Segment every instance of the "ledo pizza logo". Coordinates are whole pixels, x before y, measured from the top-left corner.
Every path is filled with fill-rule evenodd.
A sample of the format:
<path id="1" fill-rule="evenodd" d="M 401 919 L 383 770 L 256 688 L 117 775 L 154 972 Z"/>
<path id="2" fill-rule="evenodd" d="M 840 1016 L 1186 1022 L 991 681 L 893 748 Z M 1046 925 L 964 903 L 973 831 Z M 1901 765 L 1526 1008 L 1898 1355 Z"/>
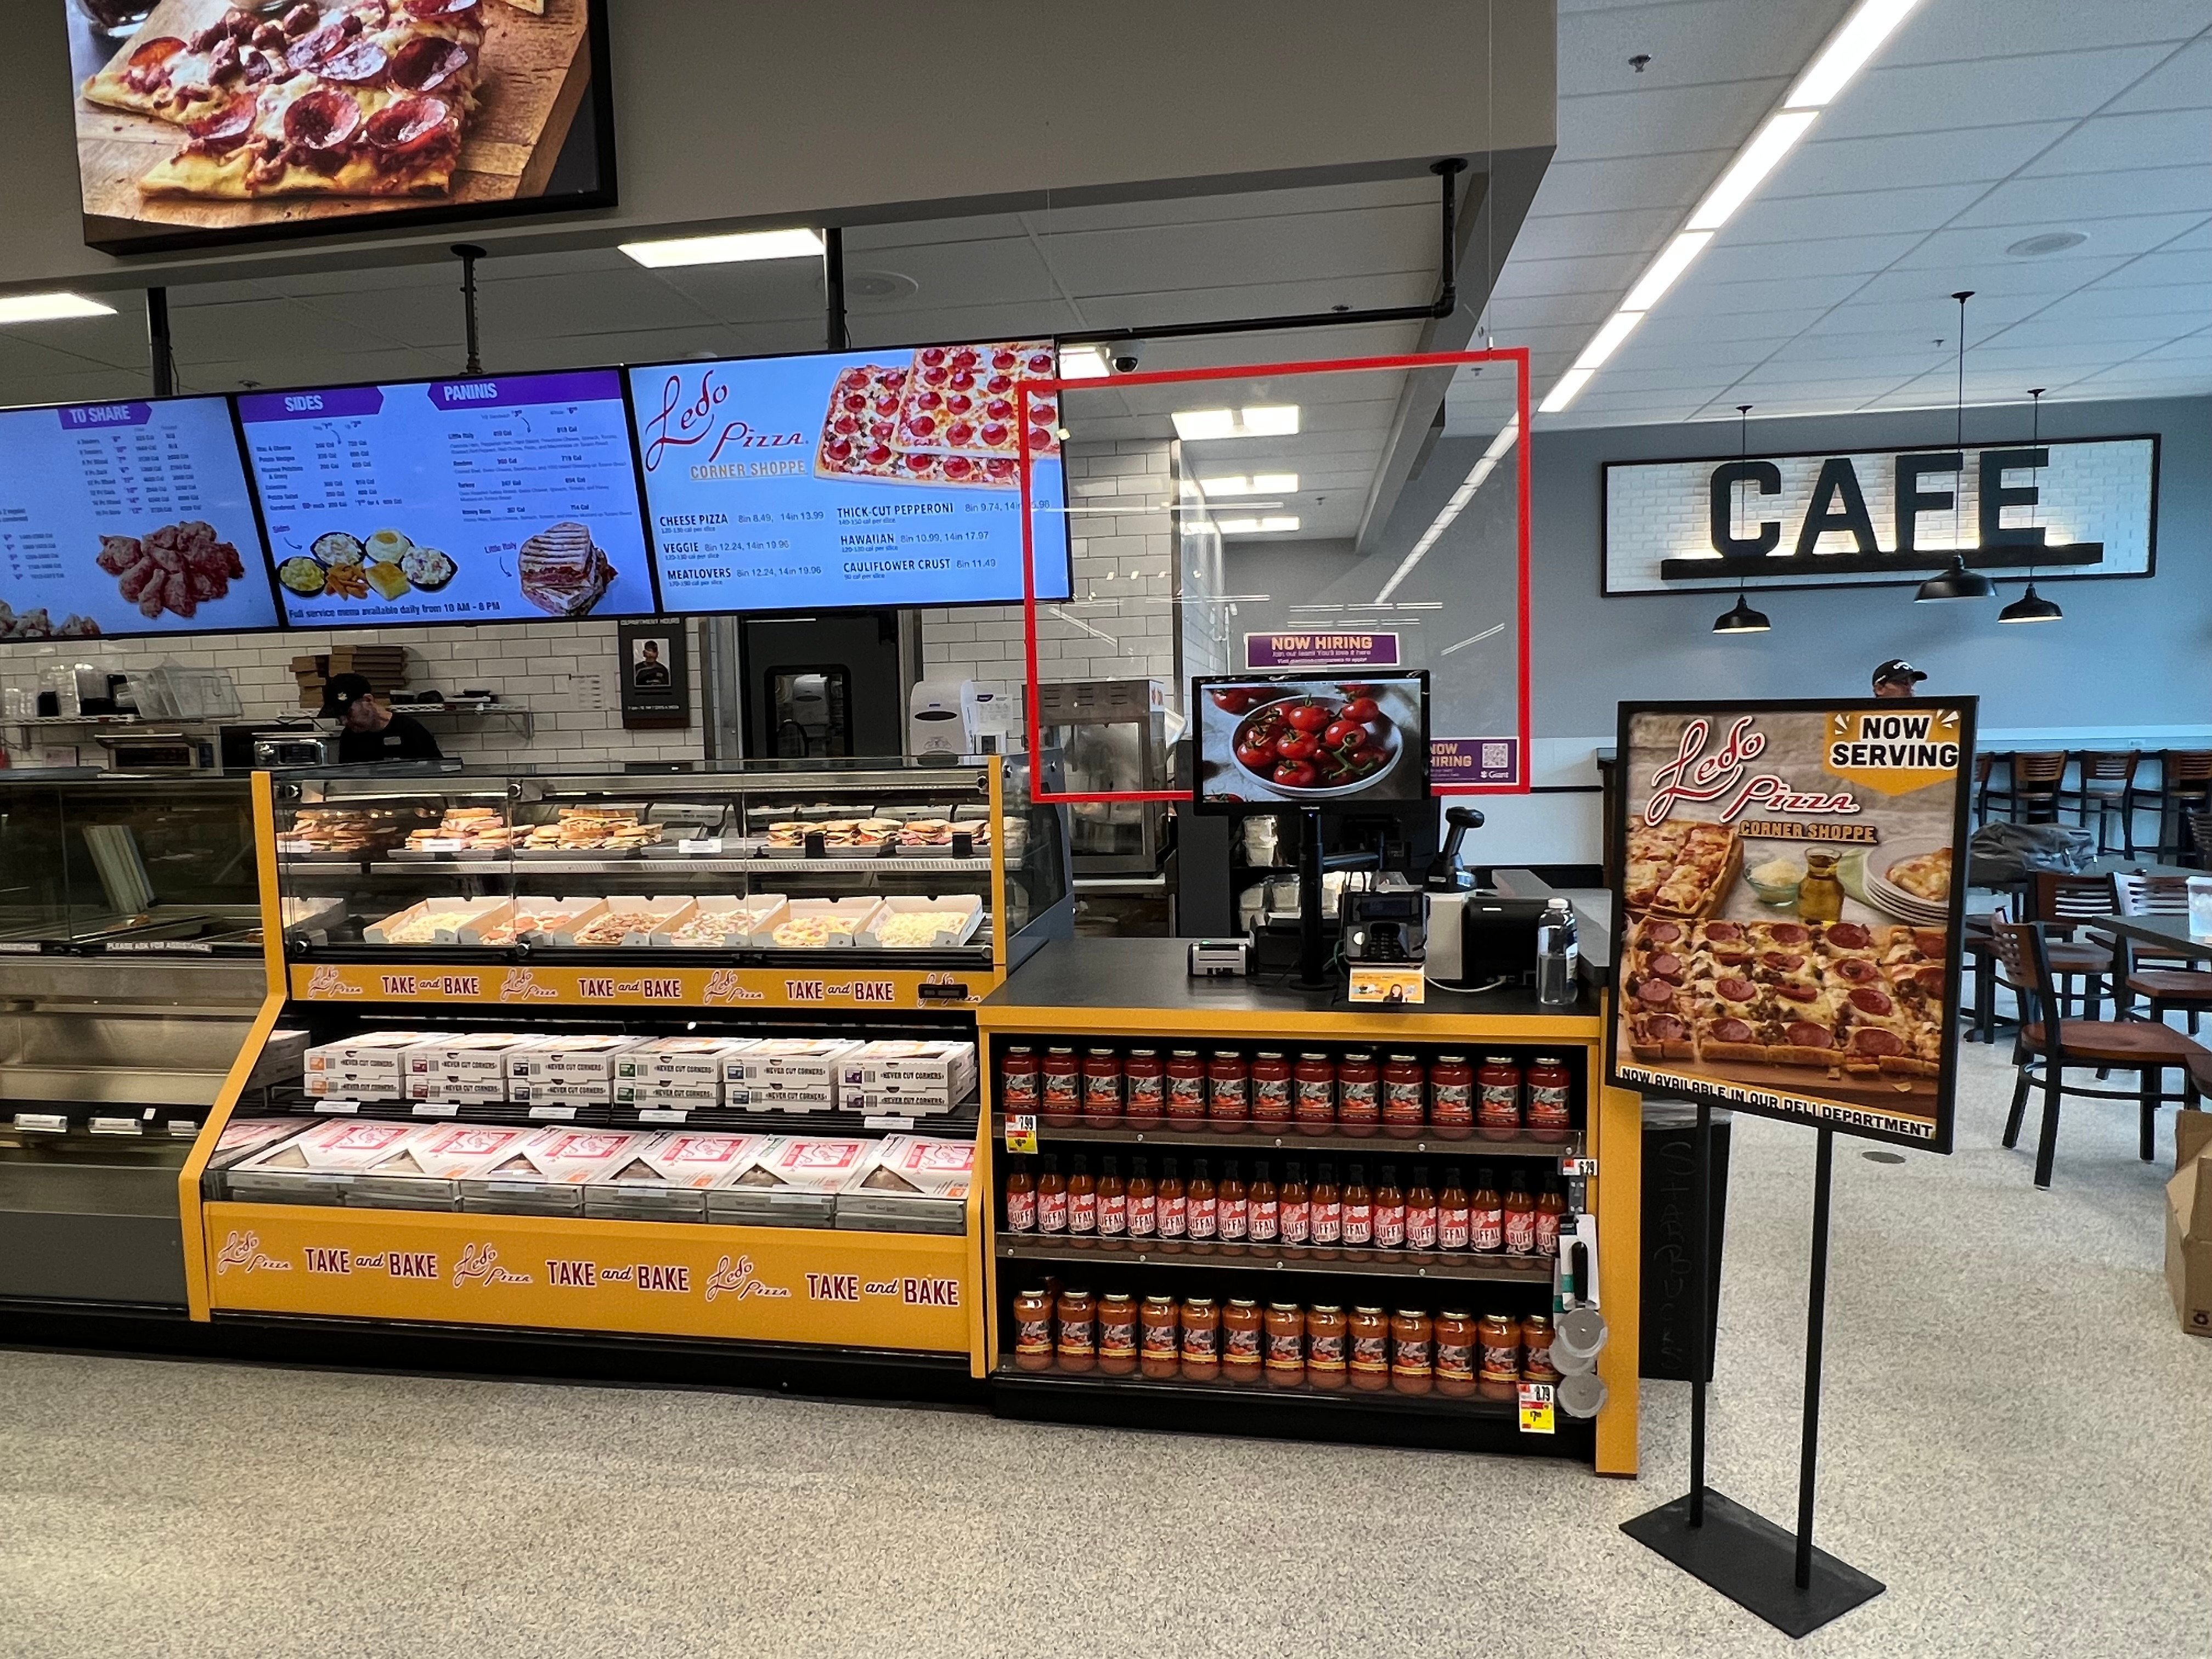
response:
<path id="1" fill-rule="evenodd" d="M 793 1294 L 789 1287 L 770 1285 L 755 1277 L 755 1266 L 750 1255 L 738 1257 L 734 1262 L 729 1255 L 722 1255 L 705 1284 L 704 1297 L 709 1304 L 724 1296 L 741 1300 L 750 1297 L 787 1298 Z"/>
<path id="2" fill-rule="evenodd" d="M 1947 781 L 1954 775 L 1960 761 L 1960 715 L 1955 710 L 1936 708 L 1896 713 L 1863 710 L 1828 716 L 1825 769 L 1845 781 L 1889 796 L 1905 794 Z"/>
<path id="3" fill-rule="evenodd" d="M 1643 817 L 1653 826 L 1667 821 L 1678 802 L 1718 803 L 1717 821 L 1728 824 L 1753 809 L 1801 815 L 1853 815 L 1862 811 L 1857 799 L 1848 793 L 1800 791 L 1778 771 L 1755 764 L 1767 750 L 1767 738 L 1758 729 L 1755 715 L 1735 719 L 1717 750 L 1705 752 L 1713 733 L 1713 723 L 1703 717 L 1692 718 L 1683 726 L 1674 757 L 1655 769 Z"/>
<path id="4" fill-rule="evenodd" d="M 247 1273 L 261 1271 L 289 1272 L 294 1263 L 270 1257 L 260 1250 L 258 1232 L 232 1231 L 228 1235 L 216 1259 L 216 1273 L 221 1277 L 234 1266 Z"/>

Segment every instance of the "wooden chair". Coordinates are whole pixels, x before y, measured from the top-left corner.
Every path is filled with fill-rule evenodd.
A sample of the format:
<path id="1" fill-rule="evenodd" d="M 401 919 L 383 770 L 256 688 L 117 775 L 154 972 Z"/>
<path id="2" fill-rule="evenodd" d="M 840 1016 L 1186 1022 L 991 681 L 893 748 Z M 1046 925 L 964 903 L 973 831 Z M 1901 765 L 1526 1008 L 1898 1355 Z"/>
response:
<path id="1" fill-rule="evenodd" d="M 2160 756 L 2160 784 L 2155 791 L 2148 792 L 2146 804 L 2157 811 L 2158 837 L 2153 854 L 2161 861 L 2196 846 L 2200 864 L 2206 861 L 2208 842 L 2201 834 L 2191 836 L 2197 817 L 2212 812 L 2212 751 L 2165 750 Z"/>
<path id="2" fill-rule="evenodd" d="M 2061 800 L 2072 800 L 2078 811 L 2078 822 L 2087 830 L 2093 809 L 2096 815 L 2096 847 L 2100 854 L 2109 850 L 2106 832 L 2110 817 L 2117 812 L 2123 830 L 2124 856 L 2135 857 L 2132 828 L 2136 804 L 2135 779 L 2141 758 L 2139 751 L 2086 751 L 2078 756 L 2078 780 L 2075 788 L 2060 791 Z"/>
<path id="3" fill-rule="evenodd" d="M 1997 757 L 1994 751 L 1978 750 L 1975 757 L 1973 776 L 1972 817 L 1977 827 L 1990 822 L 1990 799 L 1992 777 Z"/>
<path id="4" fill-rule="evenodd" d="M 2212 811 L 2189 813 L 2187 817 L 2189 843 L 2185 851 L 2197 868 L 2212 869 Z"/>
<path id="5" fill-rule="evenodd" d="M 2057 823 L 2061 787 L 2070 758 L 2068 751 L 2016 752 L 2011 758 L 2011 817 L 2028 822 Z"/>
<path id="6" fill-rule="evenodd" d="M 2152 1020 L 2162 1021 L 2167 1012 L 2186 1012 L 2191 1035 L 2197 1033 L 2201 1015 L 2212 1010 L 2212 972 L 2193 967 L 2195 958 L 2122 939 L 2118 969 L 2120 1011 L 2124 1016 L 2131 1010 L 2133 997 L 2142 996 L 2148 1001 Z M 2187 877 L 2135 872 L 2119 873 L 2113 878 L 2121 915 L 2187 915 L 2189 909 Z"/>
<path id="7" fill-rule="evenodd" d="M 2061 994 L 2075 999 L 2076 1017 L 2094 1018 L 2100 1012 L 2116 958 L 2110 939 L 2077 940 L 2074 935 L 2085 923 L 2120 914 L 2115 883 L 2112 875 L 2080 875 L 2038 871 L 2033 873 L 2024 918 L 2050 924 L 2053 936 L 2048 941 L 2049 961 L 2058 977 Z"/>
<path id="8" fill-rule="evenodd" d="M 1960 944 L 1972 985 L 1972 1008 L 1963 1011 L 1974 1039 L 1993 1045 L 1998 1020 L 1995 1009 L 1996 959 L 1990 929 L 1993 924 L 2010 921 L 2009 908 L 2001 903 L 1986 915 L 1967 915 Z"/>
<path id="9" fill-rule="evenodd" d="M 2019 1075 L 2002 1143 L 2008 1149 L 2016 1147 L 2031 1087 L 2040 1086 L 2045 1097 L 2033 1179 L 2039 1188 L 2050 1187 L 2063 1097 L 2136 1101 L 2140 1111 L 2139 1155 L 2146 1163 L 2154 1157 L 2157 1108 L 2168 1100 L 2196 1105 L 2201 1080 L 2212 1073 L 2212 1051 L 2171 1027 L 2146 1021 L 2087 1021 L 2066 1019 L 2049 954 L 2046 924 L 2007 922 L 1992 925 L 1993 950 L 2014 984 L 2022 988 L 2024 1000 L 2015 1054 Z M 2068 1066 L 2136 1072 L 2139 1087 L 2131 1093 L 2063 1082 Z M 2183 1071 L 2183 1093 L 2163 1093 L 2163 1073 L 2170 1066 Z"/>

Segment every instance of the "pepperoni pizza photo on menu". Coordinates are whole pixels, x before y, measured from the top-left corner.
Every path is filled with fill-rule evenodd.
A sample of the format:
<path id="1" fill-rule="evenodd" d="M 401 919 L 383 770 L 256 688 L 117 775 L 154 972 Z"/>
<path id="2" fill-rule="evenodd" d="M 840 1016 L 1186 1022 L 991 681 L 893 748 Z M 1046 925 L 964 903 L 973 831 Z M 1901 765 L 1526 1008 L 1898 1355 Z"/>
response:
<path id="1" fill-rule="evenodd" d="M 1963 799 L 1960 758 L 1971 751 L 1972 703 L 1921 702 L 1906 710 L 1794 705 L 1625 708 L 1620 752 L 1624 769 L 1613 1044 L 1613 1078 L 1620 1086 L 1695 1097 L 1922 1146 L 1948 1149 L 1960 903 L 1951 875 Z"/>
<path id="2" fill-rule="evenodd" d="M 283 4 L 164 0 L 149 8 L 70 2 L 71 60 L 77 78 L 79 162 L 88 240 L 96 246 L 142 247 L 427 206 L 477 209 L 556 194 L 564 207 L 604 198 L 599 126 L 578 117 L 592 88 L 592 0 L 289 0 Z"/>

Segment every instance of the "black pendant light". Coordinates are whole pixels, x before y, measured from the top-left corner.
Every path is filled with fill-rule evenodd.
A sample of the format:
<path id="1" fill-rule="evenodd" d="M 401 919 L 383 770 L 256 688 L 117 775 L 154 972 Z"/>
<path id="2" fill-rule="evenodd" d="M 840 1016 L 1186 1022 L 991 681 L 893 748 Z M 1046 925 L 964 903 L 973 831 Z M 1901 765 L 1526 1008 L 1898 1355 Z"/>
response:
<path id="1" fill-rule="evenodd" d="M 2063 620 L 2063 612 L 2057 603 L 2039 597 L 2033 584 L 2034 567 L 2032 561 L 2029 569 L 2029 578 L 2022 595 L 1999 612 L 2001 623 L 2034 623 Z M 2033 403 L 2031 448 L 2037 447 L 2039 438 L 2039 400 L 2046 388 L 2030 388 Z M 2039 518 L 2039 491 L 2035 515 Z"/>
<path id="2" fill-rule="evenodd" d="M 1957 544 L 1959 520 L 1954 516 L 1954 548 L 1951 563 L 1943 572 L 1921 583 L 1915 595 L 1915 602 L 1988 599 L 1996 596 L 1995 584 L 1987 577 L 1967 568 Z M 1962 512 L 1964 476 L 1963 470 L 1963 365 L 1966 329 L 1966 304 L 1975 291 L 1965 289 L 1951 295 L 1959 304 L 1957 424 L 1954 444 L 1961 456 L 1961 471 L 1954 490 L 1954 514 Z"/>
<path id="3" fill-rule="evenodd" d="M 1764 633 L 1771 630 L 1771 623 L 1765 614 L 1748 606 L 1745 578 L 1740 576 L 1739 592 L 1735 606 L 1715 620 L 1711 632 L 1725 635 Z M 1747 457 L 1747 415 L 1752 404 L 1739 405 L 1740 421 L 1740 459 Z M 1740 479 L 1736 485 L 1738 502 L 1741 501 L 1745 483 Z"/>

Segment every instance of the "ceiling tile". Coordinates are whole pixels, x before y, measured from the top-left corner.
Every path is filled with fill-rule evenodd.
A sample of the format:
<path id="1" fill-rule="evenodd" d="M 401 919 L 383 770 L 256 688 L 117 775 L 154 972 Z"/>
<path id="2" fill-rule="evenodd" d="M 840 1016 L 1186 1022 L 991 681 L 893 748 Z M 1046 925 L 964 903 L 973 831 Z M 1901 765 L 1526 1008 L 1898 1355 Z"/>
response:
<path id="1" fill-rule="evenodd" d="M 1725 83 L 1559 99 L 1559 156 L 1577 161 L 1736 147 L 1751 133 L 1760 118 L 1786 88 L 1786 80 L 1778 77 Z"/>
<path id="2" fill-rule="evenodd" d="M 1899 270 L 1885 272 L 1869 280 L 1855 297 L 1864 301 L 1919 301 L 1931 303 L 1956 286 L 1973 288 L 1977 294 L 2022 295 L 2054 295 L 2069 291 L 2118 269 L 2124 261 L 2116 257 L 2095 258 L 1997 261 L 1971 270 Z"/>
<path id="3" fill-rule="evenodd" d="M 1690 274 L 1667 295 L 1661 307 L 1666 314 L 1699 318 L 1734 315 L 1741 313 L 1837 304 L 1855 294 L 1869 278 L 1861 274 L 1820 276 L 1748 281 L 1708 282 L 1700 279 L 1694 265 Z"/>
<path id="4" fill-rule="evenodd" d="M 2014 256 L 2005 252 L 2012 245 L 2039 232 L 2036 226 L 1975 227 L 1942 231 L 1928 235 L 1896 264 L 1902 270 L 1940 269 L 1963 272 L 1962 282 L 1972 283 L 1981 268 L 1989 264 L 2059 266 L 2069 262 L 2143 253 L 2158 248 L 2205 222 L 2203 214 L 2142 215 L 2093 221 L 2081 227 L 2089 240 L 2076 247 L 2042 256 Z"/>
<path id="5" fill-rule="evenodd" d="M 2199 39 L 2180 49 L 2111 103 L 2108 112 L 2202 108 L 2212 89 L 2212 40 Z"/>
<path id="6" fill-rule="evenodd" d="M 2165 156 L 2177 161 L 2212 155 L 2212 106 L 2194 109 L 2100 116 L 2079 124 L 2069 135 L 2024 168 L 2027 176 L 2127 172 L 2142 165 L 2147 157 Z"/>
<path id="7" fill-rule="evenodd" d="M 1531 210 L 1531 222 L 1540 216 L 1651 207 L 1685 209 L 1695 204 L 1725 167 L 1734 151 L 1723 148 L 1638 157 L 1584 161 L 1553 161 L 1547 171 Z"/>
<path id="8" fill-rule="evenodd" d="M 1747 204 L 1730 222 L 1726 231 L 1730 244 L 1779 242 L 1857 233 L 1863 228 L 1880 232 L 1928 231 L 1940 228 L 1980 197 L 1985 187 L 1978 184 L 1850 191 L 1832 194 L 1770 199 L 1761 196 Z"/>
<path id="9" fill-rule="evenodd" d="M 1911 180 L 1923 185 L 1996 181 L 2007 178 L 2068 134 L 2070 123 L 2053 121 L 1851 138 L 1809 140 L 1784 162 L 1761 191 L 1761 198 L 1827 194 L 1853 188 L 1869 179 Z"/>
<path id="10" fill-rule="evenodd" d="M 1520 258 L 1517 255 L 1508 258 L 1494 290 L 1500 299 L 1571 293 L 1599 293 L 1613 295 L 1616 301 L 1641 270 L 1644 261 L 1642 256 L 1599 256 L 1574 258 Z"/>
<path id="11" fill-rule="evenodd" d="M 1734 284 L 1757 280 L 1831 276 L 1876 272 L 1908 257 L 1923 239 L 1920 232 L 1895 234 L 1853 235 L 1744 245 L 1728 239 L 1708 248 L 1693 268 L 1698 284 Z"/>
<path id="12" fill-rule="evenodd" d="M 1560 7 L 1558 58 L 1561 96 L 1710 85 L 1714 82 L 1794 76 L 1804 64 L 1844 12 L 1842 0 L 1766 0 L 1757 30 L 1737 27 L 1740 9 L 1730 0 L 1677 0 L 1667 4 L 1640 3 L 1590 11 Z M 1641 53 L 1651 60 L 1639 72 L 1628 61 Z"/>
<path id="13" fill-rule="evenodd" d="M 1960 62 L 1889 67 L 1887 58 L 1860 76 L 1821 118 L 1817 129 L 1826 139 L 2014 124 L 2025 110 L 2046 119 L 2087 117 L 2165 59 L 2169 49 L 2153 46 L 2115 49 L 2054 52 L 1982 59 L 1963 52 Z M 1921 21 L 1929 23 L 1972 7 L 1953 5 L 1928 8 Z"/>
<path id="14" fill-rule="evenodd" d="M 2059 230 L 2095 219 L 2168 212 L 2212 212 L 2212 164 L 2160 165 L 2172 158 L 2162 155 L 2147 157 L 2124 176 L 2097 174 L 2019 179 L 1995 186 L 1982 200 L 1959 217 L 1960 224 L 1993 226 L 2041 225 Z"/>
<path id="15" fill-rule="evenodd" d="M 1556 258 L 1624 253 L 1645 254 L 1656 251 L 1681 220 L 1681 210 L 1672 207 L 1652 210 L 1583 213 L 1538 220 L 1532 217 L 1524 227 L 1522 239 L 1537 238 L 1546 256 Z"/>
<path id="16" fill-rule="evenodd" d="M 2197 33 L 2205 26 L 2201 7 L 2168 0 L 2100 0 L 2100 3 L 2084 6 L 2080 0 L 2004 0 L 1997 6 L 1974 3 L 1923 5 L 1906 20 L 1881 54 L 1884 64 L 1971 64 L 2024 52 L 2179 41 Z"/>

